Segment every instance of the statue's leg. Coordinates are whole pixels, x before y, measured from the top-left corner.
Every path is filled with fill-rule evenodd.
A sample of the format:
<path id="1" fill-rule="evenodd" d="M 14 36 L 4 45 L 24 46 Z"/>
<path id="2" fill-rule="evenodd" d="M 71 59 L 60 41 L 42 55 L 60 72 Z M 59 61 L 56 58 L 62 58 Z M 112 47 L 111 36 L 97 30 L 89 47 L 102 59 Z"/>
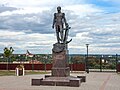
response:
<path id="1" fill-rule="evenodd" d="M 56 29 L 57 41 L 59 44 L 60 42 L 59 35 L 59 31 L 57 30 Z"/>
<path id="2" fill-rule="evenodd" d="M 56 30 L 57 42 L 60 43 L 59 34 L 59 28 L 60 27 L 56 26 Z"/>
<path id="3" fill-rule="evenodd" d="M 61 24 L 60 29 L 60 33 L 62 44 L 63 42 L 64 37 L 63 33 L 63 29 Z"/>

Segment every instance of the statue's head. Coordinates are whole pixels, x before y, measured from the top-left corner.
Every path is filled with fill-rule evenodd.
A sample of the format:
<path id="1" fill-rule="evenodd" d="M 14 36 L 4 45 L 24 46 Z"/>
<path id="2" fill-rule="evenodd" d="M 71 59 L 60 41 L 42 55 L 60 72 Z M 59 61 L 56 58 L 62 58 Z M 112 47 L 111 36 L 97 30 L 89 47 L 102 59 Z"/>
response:
<path id="1" fill-rule="evenodd" d="M 61 7 L 59 5 L 57 8 L 58 13 L 59 12 L 61 11 Z"/>

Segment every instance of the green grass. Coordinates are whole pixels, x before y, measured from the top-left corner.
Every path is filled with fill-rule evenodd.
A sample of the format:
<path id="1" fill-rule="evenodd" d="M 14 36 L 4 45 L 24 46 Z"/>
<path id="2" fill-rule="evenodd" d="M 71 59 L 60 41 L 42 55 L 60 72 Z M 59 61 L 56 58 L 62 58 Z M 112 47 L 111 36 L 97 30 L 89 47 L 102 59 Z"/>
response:
<path id="1" fill-rule="evenodd" d="M 25 73 L 26 75 L 37 74 L 49 74 L 49 72 L 41 71 L 26 71 Z"/>
<path id="2" fill-rule="evenodd" d="M 15 75 L 15 71 L 0 71 L 0 76 L 14 76 Z"/>
<path id="3" fill-rule="evenodd" d="M 0 76 L 15 76 L 15 71 L 11 71 L 3 70 L 5 71 L 1 70 L 0 71 Z M 25 75 L 40 74 L 49 74 L 49 72 L 41 71 L 25 71 Z"/>

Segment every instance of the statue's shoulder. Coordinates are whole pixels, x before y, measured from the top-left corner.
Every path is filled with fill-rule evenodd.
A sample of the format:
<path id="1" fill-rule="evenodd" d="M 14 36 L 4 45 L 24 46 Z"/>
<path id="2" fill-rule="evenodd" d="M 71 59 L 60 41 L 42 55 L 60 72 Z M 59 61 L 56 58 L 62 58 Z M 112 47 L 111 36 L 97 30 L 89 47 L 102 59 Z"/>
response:
<path id="1" fill-rule="evenodd" d="M 56 13 L 54 13 L 54 16 L 56 16 Z"/>
<path id="2" fill-rule="evenodd" d="M 55 18 L 56 16 L 60 16 L 64 17 L 65 15 L 65 13 L 54 13 Z"/>
<path id="3" fill-rule="evenodd" d="M 57 13 L 54 13 L 55 16 Z"/>

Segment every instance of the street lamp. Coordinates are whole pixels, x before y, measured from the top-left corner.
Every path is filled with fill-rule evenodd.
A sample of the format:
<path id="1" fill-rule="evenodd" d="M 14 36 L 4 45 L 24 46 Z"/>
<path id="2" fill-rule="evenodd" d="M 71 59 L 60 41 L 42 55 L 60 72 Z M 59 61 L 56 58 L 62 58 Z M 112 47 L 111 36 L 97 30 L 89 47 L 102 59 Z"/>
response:
<path id="1" fill-rule="evenodd" d="M 118 72 L 117 68 L 118 60 L 118 54 L 116 54 L 116 72 Z"/>
<path id="2" fill-rule="evenodd" d="M 86 62 L 86 72 L 89 73 L 89 69 L 88 58 L 88 48 L 89 44 L 86 44 L 87 49 L 87 53 Z"/>

